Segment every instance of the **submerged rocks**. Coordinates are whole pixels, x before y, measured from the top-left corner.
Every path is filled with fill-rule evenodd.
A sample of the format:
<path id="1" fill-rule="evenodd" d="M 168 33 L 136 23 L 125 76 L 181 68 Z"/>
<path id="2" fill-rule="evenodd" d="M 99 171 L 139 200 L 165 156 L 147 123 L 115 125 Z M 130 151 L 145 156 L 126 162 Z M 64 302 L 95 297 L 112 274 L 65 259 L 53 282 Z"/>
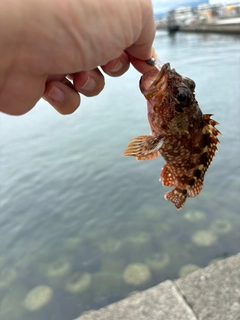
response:
<path id="1" fill-rule="evenodd" d="M 206 214 L 204 212 L 200 211 L 189 211 L 185 213 L 183 217 L 184 217 L 185 220 L 192 222 L 198 222 L 202 221 L 206 219 Z"/>
<path id="2" fill-rule="evenodd" d="M 92 282 L 92 276 L 90 273 L 86 272 L 77 272 L 73 274 L 72 274 L 68 280 L 67 280 L 65 288 L 66 290 L 67 291 L 71 293 L 82 293 L 86 291 L 90 286 Z"/>
<path id="3" fill-rule="evenodd" d="M 210 230 L 215 234 L 217 235 L 221 235 L 228 234 L 232 229 L 232 225 L 229 221 L 221 219 L 217 219 L 213 221 L 210 226 Z"/>
<path id="4" fill-rule="evenodd" d="M 56 278 L 60 278 L 65 276 L 66 275 L 70 272 L 71 267 L 68 261 L 65 261 L 61 259 L 55 261 L 48 267 L 47 272 L 48 277 Z"/>
<path id="5" fill-rule="evenodd" d="M 29 311 L 36 311 L 40 309 L 49 303 L 51 299 L 53 294 L 53 290 L 49 287 L 44 285 L 40 285 L 32 289 L 26 296 L 23 303 L 24 307 Z"/>
<path id="6" fill-rule="evenodd" d="M 145 284 L 151 280 L 151 273 L 149 268 L 146 264 L 140 263 L 135 263 L 128 265 L 125 269 L 123 274 L 123 278 L 126 283 L 137 287 Z"/>
<path id="7" fill-rule="evenodd" d="M 116 252 L 120 249 L 122 244 L 121 241 L 118 240 L 113 238 L 109 238 L 104 242 L 100 244 L 100 249 L 102 253 L 104 253 L 111 254 Z"/>
<path id="8" fill-rule="evenodd" d="M 196 232 L 195 232 L 192 237 L 192 240 L 194 244 L 200 247 L 207 247 L 213 245 L 217 243 L 218 238 L 215 234 L 210 231 L 206 230 L 200 230 Z"/>
<path id="9" fill-rule="evenodd" d="M 146 259 L 146 263 L 152 271 L 157 272 L 163 269 L 169 264 L 170 260 L 169 255 L 165 252 L 161 252 L 163 253 L 156 253 L 150 258 Z"/>

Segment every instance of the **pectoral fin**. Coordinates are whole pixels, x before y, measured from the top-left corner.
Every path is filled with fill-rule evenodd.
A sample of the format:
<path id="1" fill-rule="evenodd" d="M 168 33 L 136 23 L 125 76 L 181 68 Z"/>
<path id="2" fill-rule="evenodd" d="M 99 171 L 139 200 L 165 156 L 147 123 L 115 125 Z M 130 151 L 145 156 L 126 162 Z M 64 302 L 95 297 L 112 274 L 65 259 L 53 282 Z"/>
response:
<path id="1" fill-rule="evenodd" d="M 158 156 L 158 152 L 162 145 L 164 141 L 163 137 L 161 136 L 154 137 L 152 136 L 138 136 L 140 137 L 133 138 L 123 154 L 123 156 L 133 156 L 137 158 L 137 160 L 148 160 L 156 158 Z"/>
<path id="2" fill-rule="evenodd" d="M 155 152 L 155 153 L 150 154 L 146 156 L 138 156 L 137 155 L 136 160 L 140 161 L 141 160 L 151 160 L 157 158 L 159 156 L 159 152 Z"/>

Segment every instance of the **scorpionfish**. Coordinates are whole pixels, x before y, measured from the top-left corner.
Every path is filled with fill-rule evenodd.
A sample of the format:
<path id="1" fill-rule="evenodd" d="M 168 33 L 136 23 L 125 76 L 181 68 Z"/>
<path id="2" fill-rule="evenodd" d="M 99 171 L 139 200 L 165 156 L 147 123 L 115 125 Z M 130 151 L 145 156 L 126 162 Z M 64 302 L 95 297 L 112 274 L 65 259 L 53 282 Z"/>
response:
<path id="1" fill-rule="evenodd" d="M 134 156 L 138 160 L 148 160 L 156 158 L 160 153 L 166 162 L 162 169 L 160 177 L 163 186 L 173 187 L 175 188 L 165 194 L 165 199 L 171 201 L 177 209 L 181 209 L 186 201 L 187 197 L 195 197 L 202 191 L 204 176 L 216 152 L 219 141 L 217 137 L 220 133 L 215 127 L 218 123 L 211 118 L 212 114 L 203 114 L 195 98 L 195 85 L 194 81 L 177 73 L 175 69 L 171 69 L 170 64 L 166 62 L 160 70 L 153 70 L 143 74 L 140 80 L 140 90 L 144 95 L 148 102 L 148 119 L 151 129 L 151 135 L 147 136 L 140 136 L 133 138 L 123 154 L 125 156 Z"/>

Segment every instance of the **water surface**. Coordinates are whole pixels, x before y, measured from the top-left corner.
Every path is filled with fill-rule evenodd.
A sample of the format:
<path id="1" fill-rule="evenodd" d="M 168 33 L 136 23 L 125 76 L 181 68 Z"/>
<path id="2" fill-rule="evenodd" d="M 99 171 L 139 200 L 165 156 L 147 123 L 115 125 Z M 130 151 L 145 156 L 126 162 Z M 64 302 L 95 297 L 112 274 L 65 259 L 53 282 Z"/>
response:
<path id="1" fill-rule="evenodd" d="M 149 133 L 149 126 L 146 117 L 146 103 L 138 88 L 140 74 L 132 68 L 121 78 L 106 78 L 106 89 L 96 98 L 82 98 L 82 106 L 72 115 L 62 117 L 42 100 L 30 113 L 18 118 L 0 114 L 1 135 L 0 156 L 1 201 L 0 206 L 0 320 L 36 320 L 49 319 L 70 320 L 88 310 L 98 308 L 127 296 L 132 291 L 144 289 L 161 281 L 178 277 L 180 268 L 189 263 L 204 267 L 213 259 L 226 257 L 240 251 L 240 196 L 240 103 L 240 40 L 238 36 L 212 34 L 189 34 L 179 33 L 171 37 L 167 33 L 158 32 L 155 41 L 156 50 L 163 61 L 168 62 L 180 73 L 193 79 L 196 83 L 196 96 L 203 113 L 212 113 L 217 121 L 221 123 L 219 129 L 223 135 L 218 153 L 206 175 L 204 188 L 199 197 L 187 200 L 183 210 L 177 212 L 172 204 L 162 198 L 167 189 L 158 180 L 164 161 L 160 158 L 152 161 L 136 162 L 134 158 L 120 157 L 132 137 Z M 124 268 L 133 263 L 147 264 L 151 274 L 144 284 L 136 286 L 123 282 Z M 30 311 L 26 309 L 26 294 L 39 285 L 49 287 L 52 293 L 48 303 L 36 310 Z M 80 290 L 72 293 L 68 285 L 72 275 L 79 272 L 79 278 L 86 271 L 90 283 Z M 199 245 L 193 240 L 198 230 L 206 230 L 212 233 L 208 245 Z M 56 274 L 49 272 L 58 265 L 66 267 L 61 273 Z M 152 261 L 163 262 L 154 267 Z"/>

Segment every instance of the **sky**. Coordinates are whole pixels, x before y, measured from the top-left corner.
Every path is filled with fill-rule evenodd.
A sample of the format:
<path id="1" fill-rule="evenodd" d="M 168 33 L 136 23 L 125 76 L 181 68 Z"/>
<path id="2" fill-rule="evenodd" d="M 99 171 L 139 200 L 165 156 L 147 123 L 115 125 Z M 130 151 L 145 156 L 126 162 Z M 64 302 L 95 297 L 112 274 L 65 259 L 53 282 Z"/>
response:
<path id="1" fill-rule="evenodd" d="M 174 9 L 181 6 L 186 6 L 190 5 L 192 6 L 196 6 L 202 3 L 208 3 L 208 0 L 167 0 L 152 0 L 155 15 L 164 14 L 166 14 L 169 10 Z"/>

